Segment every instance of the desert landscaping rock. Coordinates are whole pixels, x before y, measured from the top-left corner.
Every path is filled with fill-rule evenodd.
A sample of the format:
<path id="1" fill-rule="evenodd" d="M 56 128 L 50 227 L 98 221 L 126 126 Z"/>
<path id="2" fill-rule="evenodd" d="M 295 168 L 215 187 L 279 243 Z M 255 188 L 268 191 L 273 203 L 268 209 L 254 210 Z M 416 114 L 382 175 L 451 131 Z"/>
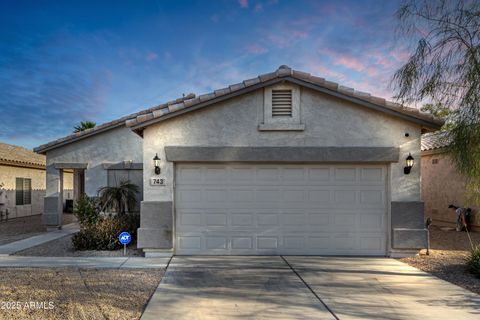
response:
<path id="1" fill-rule="evenodd" d="M 0 309 L 0 319 L 136 319 L 140 318 L 143 308 L 159 283 L 163 274 L 163 269 L 135 270 L 101 269 L 102 270 L 91 269 L 87 270 L 71 268 L 47 269 L 14 268 L 16 269 L 0 269 L 0 301 L 20 302 L 22 307 L 18 309 Z M 24 308 L 24 302 L 53 302 L 53 309 L 36 309 Z"/>
<path id="2" fill-rule="evenodd" d="M 423 249 L 419 256 L 400 259 L 402 261 L 412 266 L 432 274 L 442 279 L 450 282 L 476 293 L 480 294 L 480 279 L 471 274 L 466 270 L 465 263 L 465 259 L 469 253 L 471 246 L 466 232 L 457 232 L 453 230 L 445 230 L 436 226 L 432 226 L 430 230 L 431 248 L 429 257 L 426 255 L 426 251 Z M 470 235 L 474 245 L 480 245 L 480 233 L 475 232 L 471 232 Z"/>

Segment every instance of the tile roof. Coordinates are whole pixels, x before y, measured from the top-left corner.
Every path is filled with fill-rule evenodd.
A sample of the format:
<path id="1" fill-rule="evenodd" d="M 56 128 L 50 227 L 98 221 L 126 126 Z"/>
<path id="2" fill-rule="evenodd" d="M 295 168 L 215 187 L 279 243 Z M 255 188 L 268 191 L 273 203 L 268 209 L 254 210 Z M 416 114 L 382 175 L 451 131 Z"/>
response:
<path id="1" fill-rule="evenodd" d="M 44 154 L 47 151 L 63 144 L 79 140 L 98 133 L 118 127 L 124 125 L 126 120 L 133 118 L 144 119 L 150 119 L 150 114 L 155 111 L 172 105 L 177 104 L 185 100 L 191 99 L 195 97 L 195 94 L 191 93 L 185 96 L 151 108 L 143 110 L 139 112 L 131 114 L 109 122 L 104 123 L 93 128 L 89 129 L 66 136 L 52 141 L 34 148 L 35 152 Z"/>
<path id="2" fill-rule="evenodd" d="M 448 147 L 450 144 L 450 139 L 448 135 L 448 131 L 439 131 L 437 132 L 423 134 L 421 138 L 421 151 L 426 151 L 438 149 Z"/>
<path id="3" fill-rule="evenodd" d="M 199 96 L 192 94 L 177 99 L 103 124 L 93 128 L 61 138 L 35 148 L 34 152 L 43 153 L 49 150 L 65 144 L 85 138 L 92 135 L 124 125 L 139 133 L 143 127 L 160 120 L 181 114 L 241 94 L 246 91 L 258 88 L 283 80 L 296 81 L 303 85 L 311 85 L 314 89 L 327 91 L 340 97 L 353 99 L 357 102 L 367 104 L 373 108 L 411 120 L 419 122 L 431 129 L 438 129 L 443 125 L 443 121 L 435 118 L 429 114 L 420 112 L 418 109 L 405 107 L 394 102 L 388 101 L 380 97 L 373 96 L 368 93 L 357 91 L 352 88 L 342 86 L 338 84 L 310 74 L 305 72 L 294 70 L 282 64 L 276 71 L 258 76 Z"/>
<path id="4" fill-rule="evenodd" d="M 305 72 L 294 70 L 282 64 L 276 71 L 253 78 L 244 81 L 194 98 L 185 100 L 136 117 L 127 120 L 126 125 L 136 131 L 141 131 L 142 128 L 151 124 L 163 117 L 169 117 L 196 109 L 195 107 L 202 107 L 207 105 L 229 97 L 250 88 L 254 89 L 264 84 L 268 85 L 275 80 L 279 81 L 284 80 L 297 81 L 301 84 L 311 84 L 314 89 L 322 88 L 328 90 L 328 93 L 334 93 L 340 96 L 353 98 L 357 101 L 362 101 L 370 104 L 380 110 L 406 117 L 411 120 L 420 120 L 427 128 L 434 129 L 440 128 L 443 124 L 443 120 L 435 118 L 430 114 L 421 112 L 415 108 L 408 108 L 394 102 L 388 101 L 380 97 L 373 96 L 368 93 L 357 91 L 352 88 L 342 86 L 338 84 L 310 74 Z"/>
<path id="5" fill-rule="evenodd" d="M 0 163 L 4 163 L 26 167 L 46 167 L 46 156 L 38 154 L 32 151 L 22 147 L 3 143 L 0 143 Z"/>

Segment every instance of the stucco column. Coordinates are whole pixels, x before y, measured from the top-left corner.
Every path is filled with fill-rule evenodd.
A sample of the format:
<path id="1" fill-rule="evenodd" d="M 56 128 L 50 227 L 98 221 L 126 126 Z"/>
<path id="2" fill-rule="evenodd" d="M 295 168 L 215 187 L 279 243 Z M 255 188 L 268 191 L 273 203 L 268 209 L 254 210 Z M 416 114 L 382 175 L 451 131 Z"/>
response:
<path id="1" fill-rule="evenodd" d="M 42 215 L 42 222 L 49 227 L 57 228 L 61 227 L 63 210 L 63 170 L 55 168 L 54 164 L 49 164 L 46 169 L 46 195 L 44 199 L 44 211 Z"/>

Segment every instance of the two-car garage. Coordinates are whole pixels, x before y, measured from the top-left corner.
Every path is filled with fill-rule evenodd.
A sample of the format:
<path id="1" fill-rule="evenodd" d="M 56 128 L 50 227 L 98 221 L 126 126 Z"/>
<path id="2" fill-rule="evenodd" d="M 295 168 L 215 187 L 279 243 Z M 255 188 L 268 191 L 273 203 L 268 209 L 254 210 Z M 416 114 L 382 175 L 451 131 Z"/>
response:
<path id="1" fill-rule="evenodd" d="M 299 255 L 386 255 L 387 240 L 386 195 L 387 167 L 383 165 L 265 164 L 238 163 L 234 164 L 180 164 L 176 165 L 175 214 L 175 254 L 232 255 L 290 254 Z"/>

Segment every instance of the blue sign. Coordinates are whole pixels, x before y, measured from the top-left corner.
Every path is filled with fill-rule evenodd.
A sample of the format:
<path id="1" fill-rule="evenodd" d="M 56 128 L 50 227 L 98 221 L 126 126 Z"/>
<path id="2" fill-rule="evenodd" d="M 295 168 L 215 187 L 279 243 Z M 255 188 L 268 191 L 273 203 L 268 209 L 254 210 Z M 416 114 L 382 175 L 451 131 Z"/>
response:
<path id="1" fill-rule="evenodd" d="M 131 235 L 127 232 L 122 232 L 119 236 L 119 240 L 121 244 L 128 245 L 131 241 Z"/>

